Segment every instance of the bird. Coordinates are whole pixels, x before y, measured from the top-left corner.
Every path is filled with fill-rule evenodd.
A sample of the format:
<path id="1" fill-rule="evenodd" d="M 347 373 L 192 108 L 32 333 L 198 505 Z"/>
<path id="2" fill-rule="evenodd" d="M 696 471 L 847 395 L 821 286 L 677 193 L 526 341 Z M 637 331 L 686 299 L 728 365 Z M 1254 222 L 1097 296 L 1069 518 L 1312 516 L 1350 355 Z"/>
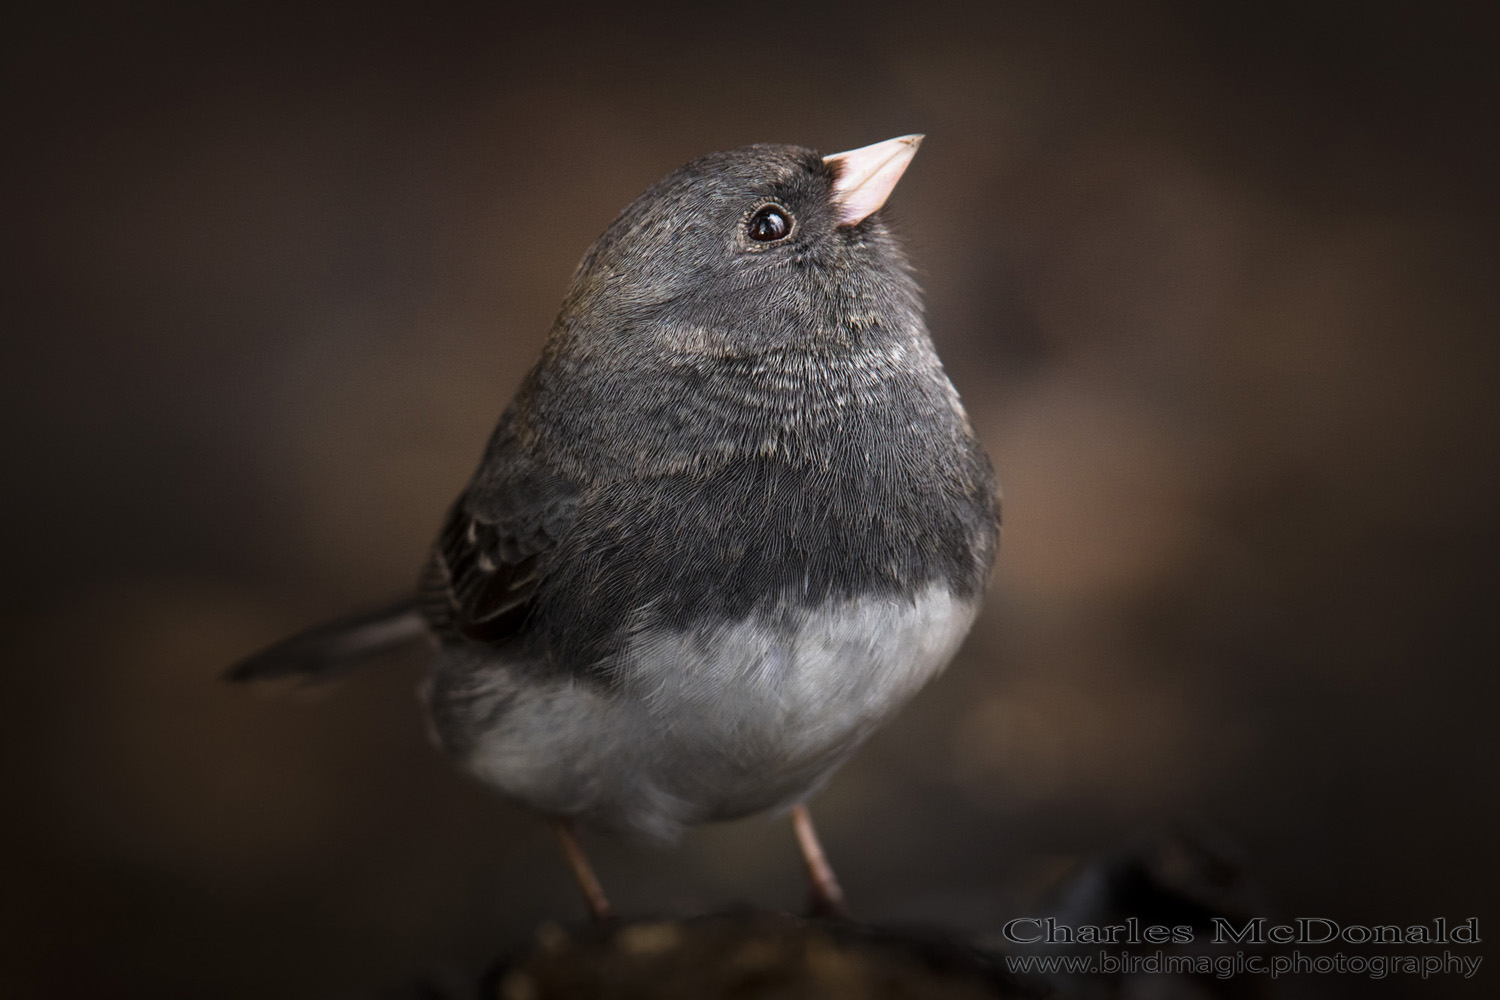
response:
<path id="1" fill-rule="evenodd" d="M 828 156 L 798 145 L 758 144 L 696 158 L 651 186 L 615 218 L 578 264 L 539 358 L 502 414 L 472 478 L 449 509 L 414 590 L 395 603 L 308 630 L 241 661 L 227 675 L 237 681 L 294 676 L 318 680 L 397 645 L 425 640 L 435 652 L 420 694 L 434 741 L 474 777 L 551 821 L 593 917 L 607 921 L 613 911 L 574 831 L 580 824 L 646 841 L 673 843 L 688 827 L 763 813 L 790 814 L 816 914 L 847 915 L 846 899 L 814 829 L 806 802 L 867 739 L 951 660 L 979 612 L 999 537 L 999 497 L 992 465 L 932 344 L 912 266 L 881 210 L 924 138 L 914 133 Z"/>

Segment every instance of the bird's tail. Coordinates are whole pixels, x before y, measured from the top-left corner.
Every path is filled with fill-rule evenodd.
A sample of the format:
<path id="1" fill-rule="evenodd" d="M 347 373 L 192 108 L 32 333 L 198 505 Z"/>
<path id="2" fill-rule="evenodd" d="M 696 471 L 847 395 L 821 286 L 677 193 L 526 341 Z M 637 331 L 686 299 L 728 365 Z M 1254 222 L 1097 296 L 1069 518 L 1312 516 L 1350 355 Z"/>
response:
<path id="1" fill-rule="evenodd" d="M 313 682 L 332 678 L 375 654 L 413 642 L 429 634 L 414 597 L 408 597 L 378 610 L 347 616 L 315 627 L 281 641 L 233 666 L 225 675 L 228 680 L 238 682 L 299 676 Z"/>

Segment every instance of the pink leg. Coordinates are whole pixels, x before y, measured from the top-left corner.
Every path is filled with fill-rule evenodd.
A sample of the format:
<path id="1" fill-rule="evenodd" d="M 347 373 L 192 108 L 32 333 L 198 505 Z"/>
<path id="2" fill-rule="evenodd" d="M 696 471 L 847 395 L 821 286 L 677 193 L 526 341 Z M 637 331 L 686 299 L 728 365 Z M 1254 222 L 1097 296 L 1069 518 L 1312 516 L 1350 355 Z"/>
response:
<path id="1" fill-rule="evenodd" d="M 794 829 L 803 858 L 811 888 L 811 898 L 810 911 L 812 915 L 848 918 L 849 914 L 841 887 L 823 851 L 806 805 L 798 805 L 790 812 Z"/>
<path id="2" fill-rule="evenodd" d="M 591 913 L 596 923 L 603 923 L 613 918 L 613 912 L 598 880 L 574 831 L 572 822 L 565 819 L 555 819 L 553 824 L 559 838 L 564 855 L 584 895 Z"/>

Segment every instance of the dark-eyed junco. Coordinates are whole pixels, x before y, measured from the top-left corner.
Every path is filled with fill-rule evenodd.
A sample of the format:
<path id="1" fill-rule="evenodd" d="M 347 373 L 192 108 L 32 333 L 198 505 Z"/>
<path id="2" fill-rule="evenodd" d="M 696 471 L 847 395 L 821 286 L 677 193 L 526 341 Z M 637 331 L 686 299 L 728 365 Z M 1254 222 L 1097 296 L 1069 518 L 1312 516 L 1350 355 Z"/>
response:
<path id="1" fill-rule="evenodd" d="M 702 157 L 669 174 L 626 208 L 583 257 L 541 356 L 501 418 L 473 479 L 450 509 L 415 596 L 384 610 L 334 623 L 282 642 L 234 668 L 234 679 L 331 672 L 342 662 L 421 636 L 438 648 L 424 696 L 436 740 L 478 778 L 554 820 L 596 916 L 609 910 L 570 830 L 573 820 L 666 841 L 689 825 L 790 808 L 818 904 L 838 912 L 843 901 L 802 804 L 868 736 L 947 663 L 972 624 L 990 571 L 999 511 L 991 467 L 933 348 L 905 257 L 878 213 L 922 140 L 913 134 L 827 157 L 797 146 L 757 145 Z"/>

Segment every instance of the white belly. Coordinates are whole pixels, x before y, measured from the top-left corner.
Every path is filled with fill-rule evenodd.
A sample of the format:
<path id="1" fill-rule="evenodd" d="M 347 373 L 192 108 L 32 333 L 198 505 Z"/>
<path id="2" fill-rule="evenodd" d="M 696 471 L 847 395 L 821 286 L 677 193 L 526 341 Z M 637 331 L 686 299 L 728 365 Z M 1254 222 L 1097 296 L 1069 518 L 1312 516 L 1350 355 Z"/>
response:
<path id="1" fill-rule="evenodd" d="M 546 813 L 574 816 L 652 837 L 671 838 L 686 824 L 731 818 L 795 803 L 812 791 L 884 721 L 950 660 L 973 621 L 978 602 L 955 599 L 941 582 L 910 598 L 870 597 L 801 610 L 773 609 L 726 627 L 685 632 L 643 631 L 611 671 L 622 683 L 610 691 L 577 682 L 528 683 L 510 666 L 490 667 L 474 690 L 474 719 L 483 721 L 465 761 L 480 778 Z"/>

